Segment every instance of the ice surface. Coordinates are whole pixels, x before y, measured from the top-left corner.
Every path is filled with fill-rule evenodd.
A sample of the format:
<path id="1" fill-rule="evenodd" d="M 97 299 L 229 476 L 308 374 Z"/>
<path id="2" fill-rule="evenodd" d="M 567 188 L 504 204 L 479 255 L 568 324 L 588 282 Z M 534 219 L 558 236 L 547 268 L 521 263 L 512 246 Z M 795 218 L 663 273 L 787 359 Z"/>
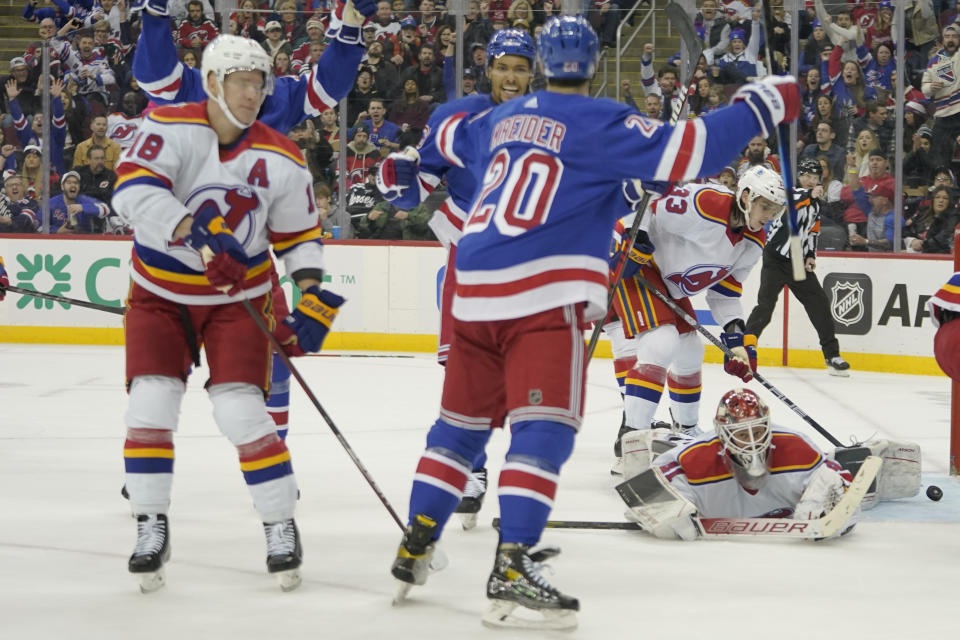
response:
<path id="1" fill-rule="evenodd" d="M 172 554 L 163 591 L 143 596 L 125 566 L 135 540 L 135 524 L 122 497 L 123 351 L 117 347 L 0 346 L 0 638 L 128 640 L 418 638 L 562 637 L 567 638 L 880 638 L 951 637 L 955 635 L 960 553 L 960 482 L 947 476 L 949 382 L 942 378 L 855 372 L 847 379 L 831 377 L 823 370 L 766 368 L 768 379 L 842 441 L 876 434 L 916 441 L 923 447 L 924 483 L 942 487 L 945 498 L 936 504 L 923 496 L 882 505 L 865 514 L 852 536 L 823 544 L 750 540 L 681 542 L 659 541 L 637 532 L 548 530 L 543 541 L 562 546 L 551 581 L 581 600 L 580 628 L 572 633 L 504 632 L 484 629 L 479 622 L 486 605 L 483 591 L 497 538 L 489 523 L 497 513 L 492 493 L 481 512 L 479 528 L 465 533 L 453 519 L 441 541 L 451 565 L 411 592 L 406 606 L 390 607 L 395 585 L 388 571 L 401 533 L 302 392 L 293 385 L 289 443 L 302 496 L 297 515 L 305 550 L 302 588 L 284 595 L 265 571 L 263 534 L 240 475 L 233 447 L 217 432 L 203 387 L 205 369 L 195 372 L 184 402 L 176 445 L 176 477 L 170 514 Z M 442 370 L 428 355 L 409 358 L 309 358 L 298 361 L 306 378 L 401 517 L 405 518 L 411 478 L 427 431 L 438 409 Z M 554 519 L 621 520 L 623 508 L 608 472 L 621 411 L 610 360 L 599 360 L 590 365 L 586 422 L 561 480 Z M 736 382 L 715 365 L 705 366 L 702 421 L 706 424 L 718 398 Z M 827 448 L 827 442 L 757 384 L 752 385 L 770 404 L 776 421 L 803 431 Z M 503 434 L 495 434 L 489 448 L 492 480 L 507 444 Z"/>

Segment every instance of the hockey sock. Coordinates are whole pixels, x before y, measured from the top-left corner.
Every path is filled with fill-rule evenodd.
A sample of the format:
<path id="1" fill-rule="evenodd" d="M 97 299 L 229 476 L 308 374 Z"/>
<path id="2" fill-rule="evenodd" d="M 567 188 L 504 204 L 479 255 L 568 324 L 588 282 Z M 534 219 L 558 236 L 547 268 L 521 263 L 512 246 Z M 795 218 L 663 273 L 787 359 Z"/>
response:
<path id="1" fill-rule="evenodd" d="M 671 371 L 667 379 L 671 404 L 671 415 L 681 426 L 691 426 L 698 424 L 699 414 L 699 405 L 702 386 L 700 372 L 684 375 L 676 374 Z"/>
<path id="2" fill-rule="evenodd" d="M 277 434 L 281 440 L 285 440 L 288 430 L 289 402 L 289 393 L 291 373 L 279 356 L 273 354 L 271 389 L 270 395 L 266 403 L 268 412 L 276 425 Z"/>
<path id="3" fill-rule="evenodd" d="M 149 514 L 166 513 L 169 504 L 173 477 L 174 455 L 173 432 L 169 430 L 158 429 L 128 428 L 124 445 L 125 479 L 127 490 L 130 496 L 131 506 L 135 514 Z"/>
<path id="4" fill-rule="evenodd" d="M 667 373 L 664 368 L 653 364 L 637 363 L 628 375 L 626 383 L 626 395 L 624 401 L 624 405 L 626 413 L 626 426 L 635 429 L 648 429 L 656 412 L 666 381 Z"/>
<path id="5" fill-rule="evenodd" d="M 237 445 L 240 467 L 258 512 L 263 522 L 269 523 L 282 521 L 293 517 L 297 496 L 297 488 L 292 467 L 290 454 L 284 442 L 274 432 L 249 443 Z"/>
<path id="6" fill-rule="evenodd" d="M 572 452 L 575 435 L 574 429 L 564 424 L 542 421 L 518 422 L 512 426 L 511 444 L 499 477 L 498 493 L 501 517 L 501 542 L 534 545 L 539 541 L 553 505 L 560 469 Z"/>
<path id="7" fill-rule="evenodd" d="M 411 520 L 418 514 L 423 514 L 437 522 L 436 537 L 439 537 L 447 521 L 461 500 L 468 475 L 473 467 L 470 461 L 477 460 L 490 437 L 490 430 L 473 431 L 455 427 L 438 419 L 428 434 L 426 449 L 417 466 L 410 498 L 409 516 Z"/>
<path id="8" fill-rule="evenodd" d="M 472 471 L 476 472 L 482 470 L 486 465 L 487 459 L 487 455 L 485 449 L 473 463 Z"/>
<path id="9" fill-rule="evenodd" d="M 626 382 L 630 371 L 635 362 L 635 358 L 622 358 L 614 360 L 614 370 L 621 396 L 624 396 L 626 392 Z"/>

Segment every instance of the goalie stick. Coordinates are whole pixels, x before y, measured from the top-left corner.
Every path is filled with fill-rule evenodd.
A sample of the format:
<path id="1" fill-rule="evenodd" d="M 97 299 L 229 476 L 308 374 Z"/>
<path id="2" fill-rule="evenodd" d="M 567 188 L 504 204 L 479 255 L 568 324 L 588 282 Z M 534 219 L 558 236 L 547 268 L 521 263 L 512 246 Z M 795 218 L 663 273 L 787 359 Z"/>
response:
<path id="1" fill-rule="evenodd" d="M 94 309 L 118 315 L 125 315 L 125 307 L 115 307 L 57 295 L 14 286 L 7 286 L 3 288 L 9 292 L 54 301 L 59 303 Z"/>
<path id="2" fill-rule="evenodd" d="M 634 278 L 655 296 L 665 304 L 671 308 L 678 317 L 691 326 L 718 348 L 729 358 L 735 357 L 732 351 L 722 343 L 719 339 L 706 329 L 694 318 L 688 314 L 670 298 L 638 273 Z M 835 446 L 844 447 L 842 443 L 792 401 L 758 372 L 753 372 L 754 378 L 769 391 Z"/>
<path id="3" fill-rule="evenodd" d="M 866 458 L 856 476 L 840 501 L 827 513 L 817 520 L 796 520 L 789 518 L 696 518 L 703 538 L 722 538 L 752 536 L 804 539 L 815 539 L 828 538 L 840 533 L 856 512 L 881 467 L 882 461 L 879 457 L 871 456 Z M 561 529 L 627 530 L 644 530 L 638 524 L 630 522 L 570 521 L 551 520 L 546 522 L 546 528 Z M 499 518 L 495 518 L 492 523 L 494 528 L 499 528 Z"/>
<path id="4" fill-rule="evenodd" d="M 689 96 L 696 92 L 696 80 L 695 71 L 703 50 L 703 43 L 696 35 L 695 29 L 690 17 L 678 3 L 670 1 L 665 8 L 664 12 L 671 24 L 676 27 L 684 48 L 689 52 L 691 68 L 690 77 L 680 101 L 674 105 L 669 124 L 675 127 Z M 634 246 L 639 232 L 639 228 L 653 194 L 649 191 L 644 190 L 644 194 L 639 205 L 632 225 L 628 233 L 628 241 L 620 254 L 608 294 L 607 308 L 603 319 L 597 322 L 591 335 L 586 354 L 586 362 L 589 363 L 596 348 L 604 321 L 609 316 L 617 287 L 621 281 L 628 257 Z"/>
<path id="5" fill-rule="evenodd" d="M 795 281 L 802 281 L 806 279 L 807 275 L 805 267 L 797 213 L 793 195 L 794 181 L 790 150 L 790 126 L 785 123 L 779 123 L 777 127 L 778 149 L 781 167 L 781 175 L 784 183 L 787 207 L 788 223 L 790 235 L 790 248 L 793 277 Z M 769 41 L 773 34 L 772 23 L 772 10 L 769 0 L 762 0 L 764 25 L 764 43 L 768 74 L 773 75 L 773 69 L 774 59 L 771 55 Z"/>

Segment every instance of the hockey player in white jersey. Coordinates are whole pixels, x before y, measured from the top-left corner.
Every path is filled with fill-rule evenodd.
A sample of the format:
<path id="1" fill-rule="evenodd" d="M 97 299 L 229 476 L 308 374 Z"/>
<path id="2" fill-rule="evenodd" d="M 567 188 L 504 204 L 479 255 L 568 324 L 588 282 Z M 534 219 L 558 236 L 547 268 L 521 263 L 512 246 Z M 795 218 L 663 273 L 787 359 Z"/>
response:
<path id="1" fill-rule="evenodd" d="M 744 315 L 740 300 L 743 281 L 761 257 L 765 240 L 764 225 L 784 211 L 786 196 L 780 176 L 761 165 L 750 169 L 740 180 L 736 194 L 719 185 L 688 184 L 671 188 L 653 202 L 641 223 L 641 230 L 614 297 L 614 308 L 621 321 L 627 348 L 634 350 L 635 361 L 625 377 L 625 420 L 617 439 L 634 429 L 649 429 L 665 386 L 669 389 L 672 421 L 689 436 L 699 434 L 698 419 L 704 346 L 696 331 L 638 281 L 640 276 L 674 300 L 687 314 L 696 317 L 689 298 L 703 291 L 716 323 L 722 328 L 721 340 L 738 357 L 725 359 L 724 370 L 746 382 L 751 380 L 756 366 L 756 339 L 745 332 Z M 620 229 L 629 228 L 634 214 L 617 222 Z M 638 194 L 625 189 L 628 200 L 639 200 Z M 619 460 L 612 472 L 619 472 Z"/>
<path id="2" fill-rule="evenodd" d="M 635 441 L 625 439 L 625 471 L 630 475 L 629 488 L 630 506 L 626 515 L 658 538 L 692 540 L 701 534 L 696 518 L 792 518 L 800 520 L 816 519 L 832 509 L 843 495 L 852 480 L 851 474 L 821 452 L 804 435 L 771 425 L 769 408 L 752 390 L 739 388 L 727 392 L 719 402 L 714 420 L 715 431 L 693 439 L 681 436 L 674 446 L 649 461 L 648 448 L 639 443 L 650 440 L 651 432 L 631 435 Z M 849 532 L 855 522 L 855 517 L 842 529 L 840 535 Z"/>
<path id="3" fill-rule="evenodd" d="M 191 363 L 199 364 L 199 346 L 204 347 L 209 374 L 207 387 L 217 425 L 237 448 L 241 469 L 266 533 L 268 571 L 277 576 L 284 591 L 298 587 L 302 552 L 294 516 L 297 488 L 288 452 L 264 406 L 270 378 L 270 344 L 251 316 L 257 312 L 268 327 L 272 325 L 271 277 L 275 270 L 269 250 L 271 246 L 303 293 L 301 301 L 283 324 L 291 350 L 318 351 L 343 299 L 322 289 L 323 250 L 310 173 L 297 146 L 255 118 L 272 85 L 271 60 L 255 41 L 223 34 L 205 48 L 202 66 L 209 101 L 159 108 L 146 117 L 131 147 L 122 155 L 113 201 L 115 209 L 134 229 L 131 288 L 125 317 L 126 371 L 129 393 L 124 452 L 127 491 L 139 525 L 136 547 L 129 561 L 129 571 L 141 577 L 141 588 L 147 592 L 163 586 L 162 566 L 169 556 L 169 508 L 174 458 L 173 437 Z"/>

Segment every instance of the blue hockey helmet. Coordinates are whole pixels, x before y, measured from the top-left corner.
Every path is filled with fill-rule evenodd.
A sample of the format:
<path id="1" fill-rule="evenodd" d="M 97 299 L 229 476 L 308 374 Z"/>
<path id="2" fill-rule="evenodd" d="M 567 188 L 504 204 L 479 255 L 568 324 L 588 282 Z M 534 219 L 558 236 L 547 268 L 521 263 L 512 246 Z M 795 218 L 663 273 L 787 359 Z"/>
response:
<path id="1" fill-rule="evenodd" d="M 543 30 L 539 36 L 537 46 L 545 77 L 551 79 L 591 79 L 595 73 L 598 61 L 598 37 L 585 17 L 568 15 L 552 18 L 545 23 Z"/>
<path id="2" fill-rule="evenodd" d="M 488 67 L 496 59 L 504 55 L 514 55 L 523 57 L 529 60 L 532 68 L 536 58 L 536 50 L 531 36 L 526 32 L 519 29 L 507 28 L 495 32 L 491 38 L 486 48 Z"/>

